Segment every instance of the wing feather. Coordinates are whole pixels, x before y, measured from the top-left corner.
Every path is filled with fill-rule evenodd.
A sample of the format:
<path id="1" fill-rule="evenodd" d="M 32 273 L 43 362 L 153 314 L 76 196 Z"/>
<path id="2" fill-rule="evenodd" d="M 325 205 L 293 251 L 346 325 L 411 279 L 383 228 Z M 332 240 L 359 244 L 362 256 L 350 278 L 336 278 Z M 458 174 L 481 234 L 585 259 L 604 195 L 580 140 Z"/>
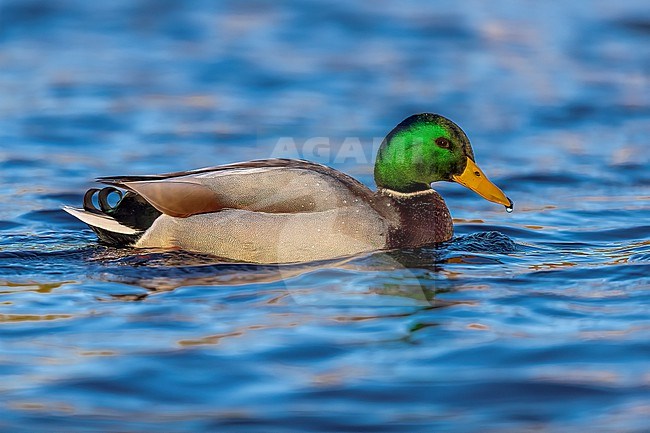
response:
<path id="1" fill-rule="evenodd" d="M 100 177 L 98 181 L 132 191 L 140 195 L 159 211 L 171 216 L 182 217 L 228 209 L 240 209 L 272 213 L 290 213 L 319 211 L 347 206 L 361 201 L 372 202 L 374 193 L 355 179 L 341 172 L 320 164 L 301 160 L 279 159 L 269 159 L 237 163 L 188 171 L 145 176 Z"/>

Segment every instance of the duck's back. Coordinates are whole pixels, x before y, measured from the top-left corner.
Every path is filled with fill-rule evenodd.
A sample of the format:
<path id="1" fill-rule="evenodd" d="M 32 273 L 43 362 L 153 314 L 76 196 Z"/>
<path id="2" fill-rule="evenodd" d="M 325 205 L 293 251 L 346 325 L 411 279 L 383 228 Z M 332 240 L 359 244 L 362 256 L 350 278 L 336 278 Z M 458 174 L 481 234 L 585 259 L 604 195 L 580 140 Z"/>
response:
<path id="1" fill-rule="evenodd" d="M 237 209 L 273 213 L 313 212 L 344 207 L 360 201 L 371 202 L 374 196 L 373 192 L 352 177 L 326 166 L 308 161 L 285 159 L 270 159 L 238 163 L 190 171 L 150 176 L 123 176 L 97 179 L 102 182 L 137 193 L 165 215 L 183 217 L 228 209 Z"/>

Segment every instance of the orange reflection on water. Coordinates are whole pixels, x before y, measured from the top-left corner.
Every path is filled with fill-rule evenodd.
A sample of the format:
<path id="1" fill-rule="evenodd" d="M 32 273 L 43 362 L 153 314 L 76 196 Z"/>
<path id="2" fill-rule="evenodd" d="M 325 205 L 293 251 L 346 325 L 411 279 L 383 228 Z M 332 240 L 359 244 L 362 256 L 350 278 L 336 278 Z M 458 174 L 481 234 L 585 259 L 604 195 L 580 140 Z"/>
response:
<path id="1" fill-rule="evenodd" d="M 601 330 L 583 331 L 579 333 L 579 337 L 586 340 L 629 340 L 629 335 L 640 332 L 648 332 L 650 328 L 649 326 L 632 326 L 626 329 L 608 330 Z"/>
<path id="2" fill-rule="evenodd" d="M 75 281 L 67 281 L 48 283 L 24 282 L 18 282 L 4 281 L 0 280 L 0 287 L 6 287 L 15 289 L 13 290 L 0 290 L 0 294 L 7 294 L 23 292 L 29 291 L 33 292 L 46 294 L 51 292 L 55 289 L 67 284 L 75 283 Z"/>
<path id="3" fill-rule="evenodd" d="M 266 325 L 253 325 L 247 326 L 227 332 L 207 336 L 195 339 L 183 340 L 178 341 L 178 345 L 185 347 L 191 346 L 212 345 L 216 345 L 220 344 L 222 340 L 235 337 L 241 337 L 249 333 L 249 331 L 256 331 L 270 329 L 293 328 L 303 324 L 303 322 L 289 322 L 289 323 Z"/>
<path id="4" fill-rule="evenodd" d="M 35 315 L 8 314 L 0 314 L 0 323 L 19 322 L 46 321 L 58 320 L 65 319 L 69 319 L 75 316 L 68 314 L 57 314 Z"/>
<path id="5" fill-rule="evenodd" d="M 571 262 L 561 262 L 559 263 L 545 263 L 533 265 L 530 265 L 529 268 L 530 269 L 537 271 L 537 270 L 552 269 L 558 269 L 577 266 L 577 263 Z"/>
<path id="6" fill-rule="evenodd" d="M 7 404 L 12 407 L 16 409 L 28 411 L 37 411 L 41 412 L 45 410 L 56 413 L 56 412 L 63 413 L 71 413 L 75 412 L 74 407 L 68 404 L 61 402 L 51 402 L 45 403 L 41 402 L 21 401 L 14 401 Z"/>
<path id="7" fill-rule="evenodd" d="M 489 326 L 479 323 L 471 323 L 467 325 L 467 327 L 468 329 L 484 331 L 488 330 L 491 328 Z"/>

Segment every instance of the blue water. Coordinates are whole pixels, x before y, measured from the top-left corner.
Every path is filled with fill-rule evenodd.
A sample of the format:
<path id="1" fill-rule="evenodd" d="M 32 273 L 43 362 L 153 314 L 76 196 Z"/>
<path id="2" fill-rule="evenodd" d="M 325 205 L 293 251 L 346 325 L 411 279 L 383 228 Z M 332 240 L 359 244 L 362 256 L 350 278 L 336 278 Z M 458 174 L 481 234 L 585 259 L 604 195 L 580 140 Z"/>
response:
<path id="1" fill-rule="evenodd" d="M 589 431 L 646 432 L 650 429 L 650 12 L 646 0 L 573 2 L 447 1 L 290 1 L 282 2 L 113 0 L 109 2 L 4 0 L 0 2 L 0 431 L 244 431 L 248 432 L 357 431 Z M 330 164 L 372 185 L 372 147 L 397 123 L 412 112 L 435 111 L 455 120 L 470 135 L 479 165 L 516 202 L 512 215 L 458 185 L 436 184 L 455 217 L 456 238 L 442 247 L 369 254 L 347 260 L 280 266 L 240 265 L 190 253 L 117 249 L 98 245 L 90 229 L 59 210 L 62 205 L 79 205 L 94 176 L 166 172 L 272 156 L 300 156 Z"/>

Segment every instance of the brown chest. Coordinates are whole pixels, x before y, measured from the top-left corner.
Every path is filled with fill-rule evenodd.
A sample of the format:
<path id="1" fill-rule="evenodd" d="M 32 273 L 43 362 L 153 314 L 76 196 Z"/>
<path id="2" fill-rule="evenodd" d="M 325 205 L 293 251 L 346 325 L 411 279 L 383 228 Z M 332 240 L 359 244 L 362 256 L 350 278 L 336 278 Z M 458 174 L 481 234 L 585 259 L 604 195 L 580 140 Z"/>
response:
<path id="1" fill-rule="evenodd" d="M 453 236 L 453 222 L 448 209 L 442 197 L 436 192 L 432 190 L 425 193 L 397 195 L 383 194 L 381 199 L 385 200 L 385 206 L 393 208 L 393 215 L 387 241 L 388 248 L 404 248 L 415 247 L 447 241 Z"/>

